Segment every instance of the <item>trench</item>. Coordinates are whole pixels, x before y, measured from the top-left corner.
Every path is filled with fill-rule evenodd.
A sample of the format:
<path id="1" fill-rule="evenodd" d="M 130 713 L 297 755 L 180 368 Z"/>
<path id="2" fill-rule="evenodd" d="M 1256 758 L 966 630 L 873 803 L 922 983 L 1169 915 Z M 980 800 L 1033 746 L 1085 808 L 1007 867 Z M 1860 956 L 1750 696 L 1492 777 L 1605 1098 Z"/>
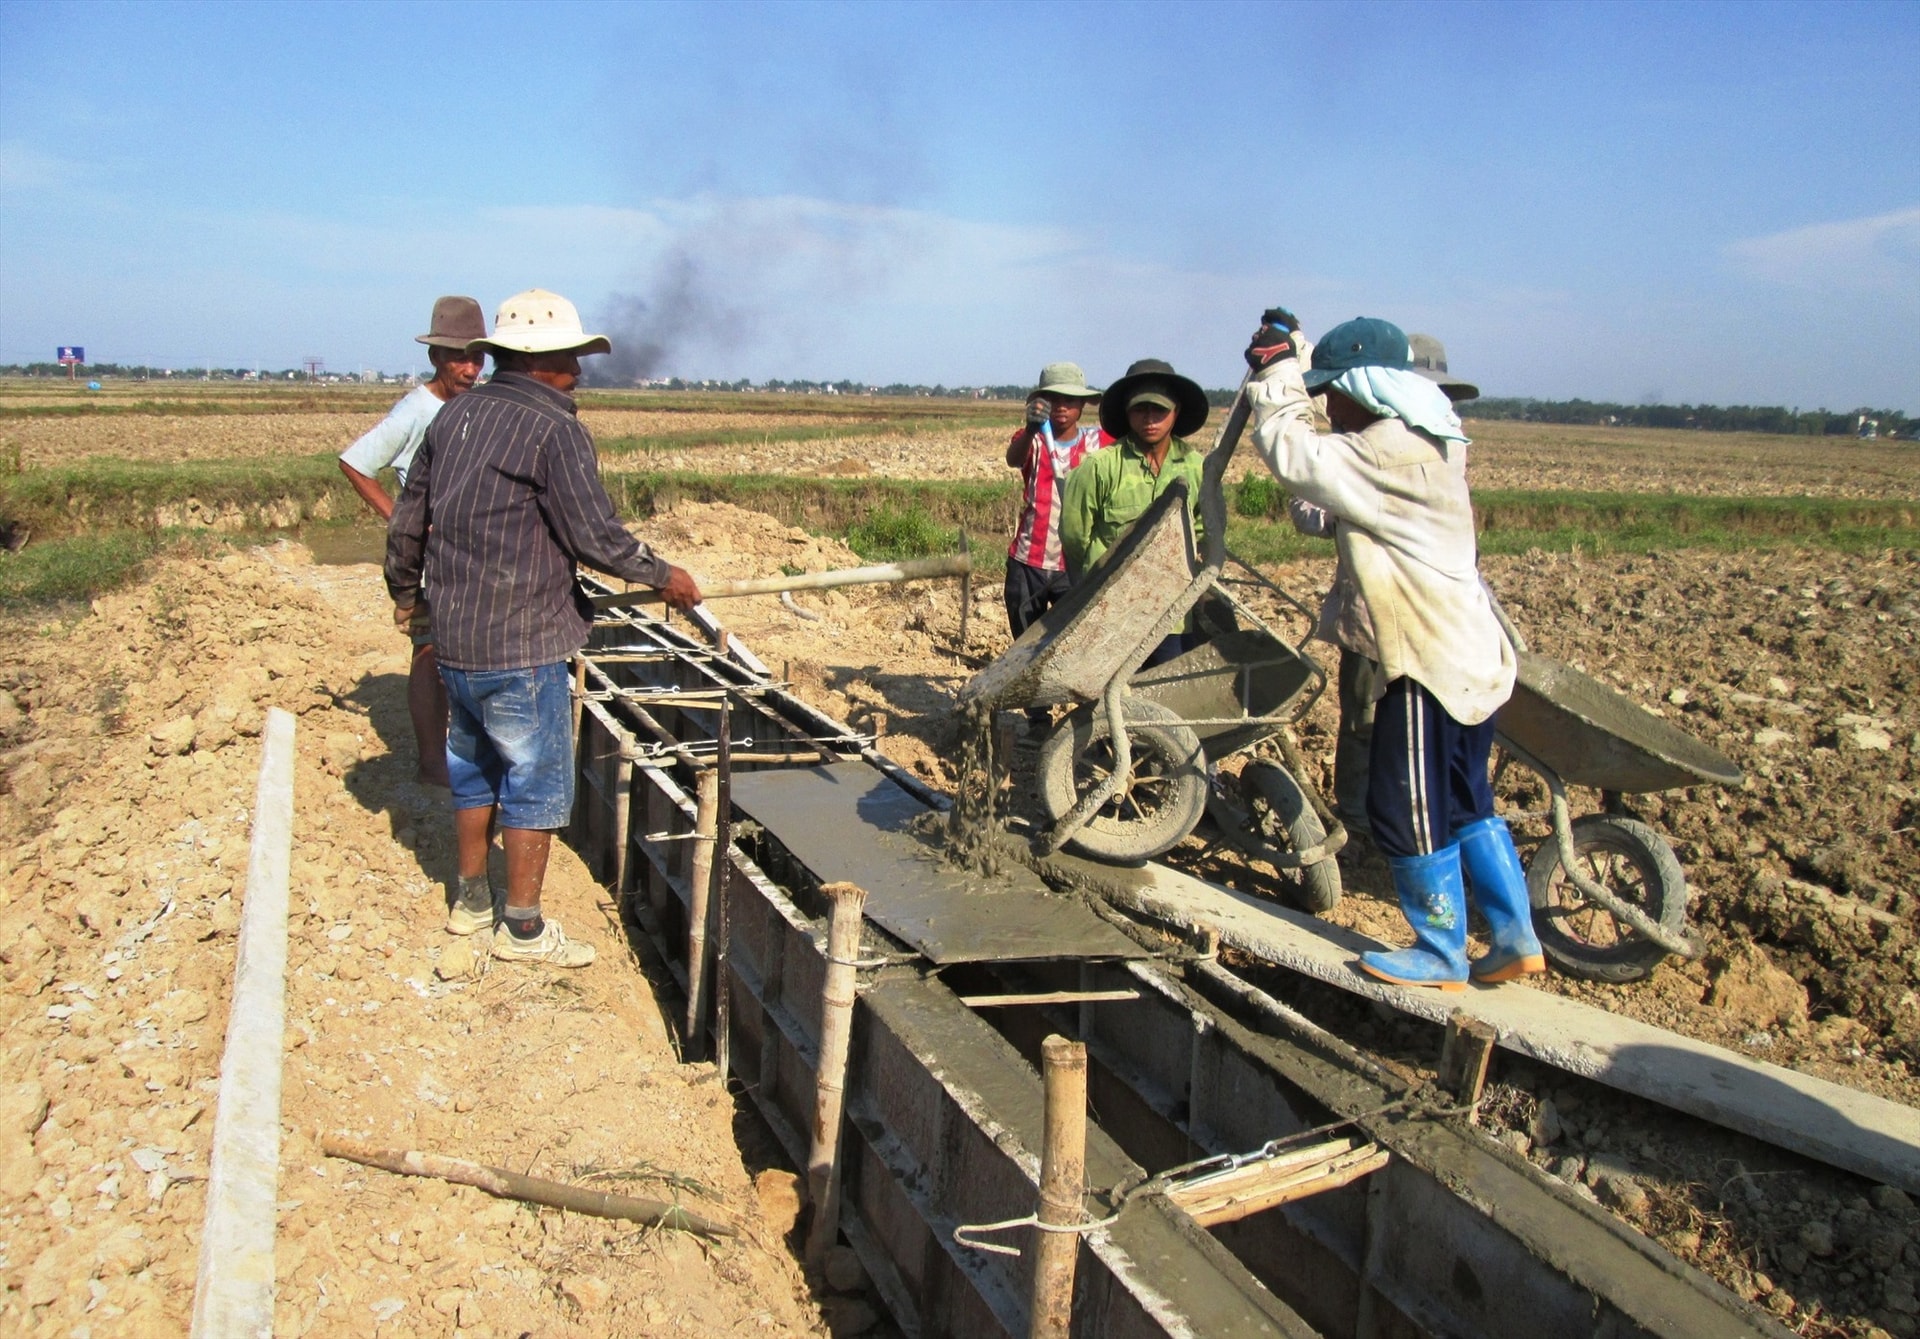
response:
<path id="1" fill-rule="evenodd" d="M 1042 1092 L 1035 1062 L 1040 1041 L 1053 1032 L 1083 1041 L 1090 1052 L 1089 1211 L 1151 1175 L 1208 1155 L 1242 1153 L 1329 1125 L 1385 1153 L 1379 1168 L 1356 1181 L 1205 1228 L 1167 1195 L 1134 1195 L 1111 1225 L 1080 1238 L 1073 1332 L 1086 1335 L 1536 1335 L 1549 1326 L 1592 1335 L 1784 1334 L 1772 1319 L 1491 1139 L 1439 1092 L 1414 1086 L 1192 948 L 1119 923 L 1082 898 L 1049 890 L 1014 861 L 995 883 L 972 875 L 957 894 L 898 852 L 913 836 L 900 814 L 940 803 L 858 734 L 789 695 L 743 647 L 718 645 L 718 628 L 625 614 L 599 626 L 577 665 L 581 786 L 569 838 L 619 897 L 628 925 L 688 991 L 698 781 L 728 741 L 727 799 L 697 975 L 714 985 L 684 1044 L 716 1057 L 796 1166 L 806 1165 L 825 962 L 825 880 L 852 866 L 873 871 L 846 1093 L 841 1230 L 903 1334 L 1025 1335 L 1030 1261 L 962 1246 L 955 1228 L 1022 1217 L 1035 1207 Z M 1066 1003 L 972 1008 L 963 998 L 1012 992 L 1128 995 Z M 1020 945 L 993 938 L 994 922 L 1036 917 Z M 981 899 L 1011 890 L 992 915 L 966 928 Z"/>

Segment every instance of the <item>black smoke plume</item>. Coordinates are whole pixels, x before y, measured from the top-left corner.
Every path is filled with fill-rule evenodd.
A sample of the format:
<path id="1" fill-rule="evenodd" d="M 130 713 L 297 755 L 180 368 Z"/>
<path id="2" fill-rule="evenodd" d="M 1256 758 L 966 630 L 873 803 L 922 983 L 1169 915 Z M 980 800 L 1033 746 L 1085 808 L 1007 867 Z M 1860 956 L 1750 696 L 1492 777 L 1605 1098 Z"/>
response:
<path id="1" fill-rule="evenodd" d="M 615 293 L 609 296 L 599 329 L 611 339 L 612 354 L 586 361 L 585 380 L 592 386 L 629 386 L 671 373 L 676 355 L 689 346 L 712 348 L 736 342 L 745 334 L 749 319 L 744 308 L 723 298 L 707 267 L 684 246 L 677 246 L 661 260 L 647 295 Z"/>

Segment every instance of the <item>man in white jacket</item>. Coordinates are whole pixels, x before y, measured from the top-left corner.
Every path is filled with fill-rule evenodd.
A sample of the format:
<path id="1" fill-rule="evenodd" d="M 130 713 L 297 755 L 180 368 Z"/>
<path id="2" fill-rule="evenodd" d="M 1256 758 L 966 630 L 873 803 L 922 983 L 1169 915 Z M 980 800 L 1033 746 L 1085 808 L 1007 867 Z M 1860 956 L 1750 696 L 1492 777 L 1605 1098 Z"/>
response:
<path id="1" fill-rule="evenodd" d="M 1463 464 L 1466 438 L 1444 392 L 1414 369 L 1405 332 L 1383 319 L 1359 318 L 1327 331 L 1302 369 L 1291 332 L 1269 320 L 1251 341 L 1253 444 L 1274 474 L 1294 494 L 1331 515 L 1339 565 L 1320 627 L 1380 665 L 1366 810 L 1375 843 L 1388 860 L 1400 904 L 1416 936 L 1410 949 L 1362 954 L 1363 972 L 1399 984 L 1462 990 L 1467 982 L 1465 873 L 1493 933 L 1493 950 L 1472 965 L 1472 978 L 1490 983 L 1544 971 L 1523 874 L 1505 823 L 1495 815 L 1488 768 L 1495 714 L 1511 693 L 1517 661 L 1477 570 L 1473 517 Z M 1332 434 L 1314 431 L 1309 390 L 1325 387 Z"/>

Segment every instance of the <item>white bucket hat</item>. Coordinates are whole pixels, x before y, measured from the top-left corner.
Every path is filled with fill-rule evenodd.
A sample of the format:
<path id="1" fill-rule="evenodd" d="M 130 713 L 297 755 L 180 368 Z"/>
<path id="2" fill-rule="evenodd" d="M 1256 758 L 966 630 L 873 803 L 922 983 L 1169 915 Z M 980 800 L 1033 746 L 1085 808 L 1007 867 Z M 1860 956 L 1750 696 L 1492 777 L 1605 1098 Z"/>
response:
<path id="1" fill-rule="evenodd" d="M 590 335 L 584 332 L 576 307 L 567 299 L 546 290 L 532 289 L 515 295 L 505 300 L 496 311 L 493 335 L 469 341 L 468 350 L 489 347 L 527 353 L 537 353 L 568 350 L 584 354 L 611 353 L 610 341 L 603 335 Z"/>

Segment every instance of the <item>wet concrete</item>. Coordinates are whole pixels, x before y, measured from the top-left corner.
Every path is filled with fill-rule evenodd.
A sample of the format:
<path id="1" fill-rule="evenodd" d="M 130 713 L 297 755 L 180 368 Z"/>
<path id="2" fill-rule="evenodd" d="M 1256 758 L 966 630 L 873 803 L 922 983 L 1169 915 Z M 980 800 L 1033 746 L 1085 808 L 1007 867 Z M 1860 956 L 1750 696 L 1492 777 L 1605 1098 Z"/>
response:
<path id="1" fill-rule="evenodd" d="M 1139 947 L 1076 898 L 1054 893 L 1030 871 L 1015 868 L 989 880 L 941 861 L 937 849 L 914 834 L 910 826 L 929 810 L 917 799 L 865 762 L 845 762 L 821 767 L 742 773 L 733 778 L 732 803 L 771 832 L 797 861 L 822 882 L 851 881 L 869 892 L 865 915 L 938 963 L 1022 958 L 1126 958 L 1142 956 Z"/>

